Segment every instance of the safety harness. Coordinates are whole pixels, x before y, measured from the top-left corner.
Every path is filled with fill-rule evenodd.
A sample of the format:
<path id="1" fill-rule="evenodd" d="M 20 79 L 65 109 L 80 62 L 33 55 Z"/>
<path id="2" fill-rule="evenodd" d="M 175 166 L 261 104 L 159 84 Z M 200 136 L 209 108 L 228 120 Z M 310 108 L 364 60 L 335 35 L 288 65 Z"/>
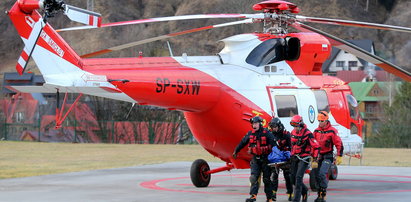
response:
<path id="1" fill-rule="evenodd" d="M 267 137 L 266 138 L 267 131 L 264 130 L 261 135 L 262 136 L 259 136 L 253 133 L 248 137 L 250 138 L 249 141 L 248 150 L 250 154 L 256 155 L 258 156 L 263 155 L 267 155 L 272 152 L 271 151 L 272 146 L 268 144 Z"/>
<path id="2" fill-rule="evenodd" d="M 307 146 L 309 143 L 308 137 L 310 133 L 306 133 L 308 132 L 306 130 L 302 131 L 302 134 L 305 134 L 300 136 L 294 135 L 292 133 L 291 138 L 297 139 L 298 140 L 291 143 L 293 147 L 296 146 L 300 148 L 300 152 L 298 153 L 299 155 L 304 154 L 310 154 L 311 152 L 311 150 L 309 148 L 307 151 Z"/>

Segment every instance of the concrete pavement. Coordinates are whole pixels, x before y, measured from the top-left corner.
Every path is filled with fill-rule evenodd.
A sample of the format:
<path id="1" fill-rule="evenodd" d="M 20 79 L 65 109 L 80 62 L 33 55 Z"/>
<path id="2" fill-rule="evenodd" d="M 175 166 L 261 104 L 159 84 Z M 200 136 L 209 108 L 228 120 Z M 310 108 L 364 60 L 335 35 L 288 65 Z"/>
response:
<path id="1" fill-rule="evenodd" d="M 205 188 L 197 188 L 192 185 L 189 175 L 191 162 L 174 162 L 169 163 L 113 169 L 98 170 L 70 173 L 0 180 L 0 201 L 145 201 L 199 201 L 203 202 L 228 201 L 243 201 L 248 196 L 249 188 L 249 170 L 234 170 L 230 172 L 223 172 L 214 174 L 211 179 L 210 186 Z M 411 167 L 373 167 L 351 166 L 340 166 L 338 180 L 329 182 L 328 201 L 408 201 L 411 197 Z M 280 180 L 278 201 L 286 201 L 284 180 Z M 266 201 L 262 186 L 257 201 Z M 210 168 L 223 167 L 224 163 L 210 163 Z M 312 192 L 309 201 L 314 201 L 316 194 Z M 305 178 L 306 185 L 308 185 L 308 174 Z"/>

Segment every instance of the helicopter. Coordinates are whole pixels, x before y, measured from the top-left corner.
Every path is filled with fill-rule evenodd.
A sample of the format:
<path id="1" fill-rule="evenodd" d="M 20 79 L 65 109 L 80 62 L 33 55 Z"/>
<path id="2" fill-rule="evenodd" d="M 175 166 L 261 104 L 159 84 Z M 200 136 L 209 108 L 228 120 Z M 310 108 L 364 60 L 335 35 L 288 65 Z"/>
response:
<path id="1" fill-rule="evenodd" d="M 252 14 L 207 14 L 161 17 L 103 24 L 101 14 L 69 5 L 61 0 L 18 0 L 7 13 L 25 45 L 16 65 L 17 73 L 23 74 L 29 61 L 32 57 L 46 82 L 41 86 L 11 86 L 17 91 L 26 92 L 56 93 L 61 92 L 85 94 L 119 100 L 142 105 L 150 105 L 184 112 L 187 123 L 195 138 L 206 151 L 225 162 L 225 166 L 211 169 L 205 160 L 199 159 L 193 162 L 190 173 L 193 184 L 197 187 L 208 187 L 212 175 L 217 172 L 248 168 L 251 155 L 244 151 L 239 153 L 235 160 L 232 156 L 234 149 L 246 132 L 250 130 L 249 119 L 257 115 L 264 119 L 263 126 L 267 126 L 272 117 L 279 117 L 283 123 L 288 123 L 293 115 L 301 115 L 310 130 L 314 130 L 318 124 L 316 118 L 319 111 L 328 111 L 330 120 L 344 143 L 346 155 L 358 155 L 362 150 L 362 128 L 363 122 L 359 115 L 356 101 L 347 83 L 335 77 L 322 75 L 322 65 L 330 55 L 332 47 L 337 47 L 379 67 L 407 81 L 411 81 L 411 74 L 400 67 L 335 36 L 307 25 L 306 22 L 370 28 L 411 33 L 411 28 L 355 21 L 301 16 L 298 6 L 287 1 L 273 0 L 264 1 L 254 5 L 253 9 L 260 13 Z M 238 20 L 229 22 L 191 29 L 112 47 L 80 56 L 70 46 L 58 32 L 85 29 L 98 29 L 107 27 L 167 21 L 202 19 L 231 18 Z M 209 56 L 191 56 L 149 57 L 111 58 L 93 58 L 103 54 L 155 41 L 200 31 L 235 25 L 262 23 L 264 29 L 260 32 L 239 34 L 221 40 L 226 45 L 218 54 Z M 86 25 L 58 30 L 53 29 L 47 20 L 62 12 L 71 20 Z M 300 32 L 290 32 L 291 27 Z M 287 129 L 291 131 L 291 126 L 284 124 Z"/>

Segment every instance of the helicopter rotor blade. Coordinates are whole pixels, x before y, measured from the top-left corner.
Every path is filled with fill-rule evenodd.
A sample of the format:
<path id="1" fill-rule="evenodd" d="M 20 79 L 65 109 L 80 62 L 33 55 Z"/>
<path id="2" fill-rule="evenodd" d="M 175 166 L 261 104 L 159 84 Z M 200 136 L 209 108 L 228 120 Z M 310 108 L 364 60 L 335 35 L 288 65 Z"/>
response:
<path id="1" fill-rule="evenodd" d="M 213 19 L 234 18 L 263 18 L 263 14 L 199 14 L 197 15 L 189 15 L 175 16 L 163 17 L 153 18 L 143 19 L 128 21 L 115 22 L 111 23 L 101 24 L 101 27 L 110 27 L 119 26 L 130 25 L 147 23 L 156 22 L 175 21 L 182 20 L 203 19 Z M 69 31 L 78 30 L 91 29 L 96 28 L 98 27 L 88 26 L 79 26 L 75 27 L 65 28 L 57 30 L 57 32 Z"/>
<path id="2" fill-rule="evenodd" d="M 173 33 L 159 36 L 151 38 L 133 42 L 117 46 L 102 50 L 83 55 L 80 57 L 84 58 L 88 58 L 93 57 L 111 52 L 120 50 L 152 42 L 173 37 L 191 33 L 207 30 L 215 28 L 223 27 L 241 24 L 252 23 L 252 19 L 246 19 L 244 20 L 236 21 L 208 26 L 191 29 Z"/>
<path id="3" fill-rule="evenodd" d="M 91 27 L 96 28 L 101 26 L 101 14 L 97 13 L 87 10 L 76 7 L 69 5 L 64 4 L 63 6 L 64 10 L 64 14 L 71 20 L 77 22 L 88 25 L 88 27 Z"/>
<path id="4" fill-rule="evenodd" d="M 386 30 L 395 31 L 406 32 L 411 33 L 411 28 L 398 26 L 381 24 L 365 22 L 347 20 L 335 19 L 328 18 L 308 17 L 304 16 L 296 15 L 296 20 L 300 22 L 308 22 L 326 24 L 335 25 L 339 25 L 355 27 Z"/>
<path id="5" fill-rule="evenodd" d="M 337 37 L 328 33 L 309 26 L 302 23 L 297 22 L 291 25 L 298 30 L 306 32 L 306 31 L 313 32 L 320 34 L 327 38 L 333 46 L 350 53 L 364 60 L 382 68 L 384 70 L 409 82 L 411 81 L 411 73 L 396 65 L 378 56 L 374 55 L 363 49 L 355 45 Z"/>

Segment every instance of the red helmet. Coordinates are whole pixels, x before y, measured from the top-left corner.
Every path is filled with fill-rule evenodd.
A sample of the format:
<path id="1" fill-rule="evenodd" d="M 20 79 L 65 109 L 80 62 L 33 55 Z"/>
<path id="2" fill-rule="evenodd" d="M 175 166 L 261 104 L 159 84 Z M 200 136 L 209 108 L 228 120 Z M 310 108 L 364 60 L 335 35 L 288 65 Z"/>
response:
<path id="1" fill-rule="evenodd" d="M 299 115 L 294 115 L 291 120 L 290 123 L 291 126 L 296 127 L 302 127 L 304 124 L 302 117 Z"/>

